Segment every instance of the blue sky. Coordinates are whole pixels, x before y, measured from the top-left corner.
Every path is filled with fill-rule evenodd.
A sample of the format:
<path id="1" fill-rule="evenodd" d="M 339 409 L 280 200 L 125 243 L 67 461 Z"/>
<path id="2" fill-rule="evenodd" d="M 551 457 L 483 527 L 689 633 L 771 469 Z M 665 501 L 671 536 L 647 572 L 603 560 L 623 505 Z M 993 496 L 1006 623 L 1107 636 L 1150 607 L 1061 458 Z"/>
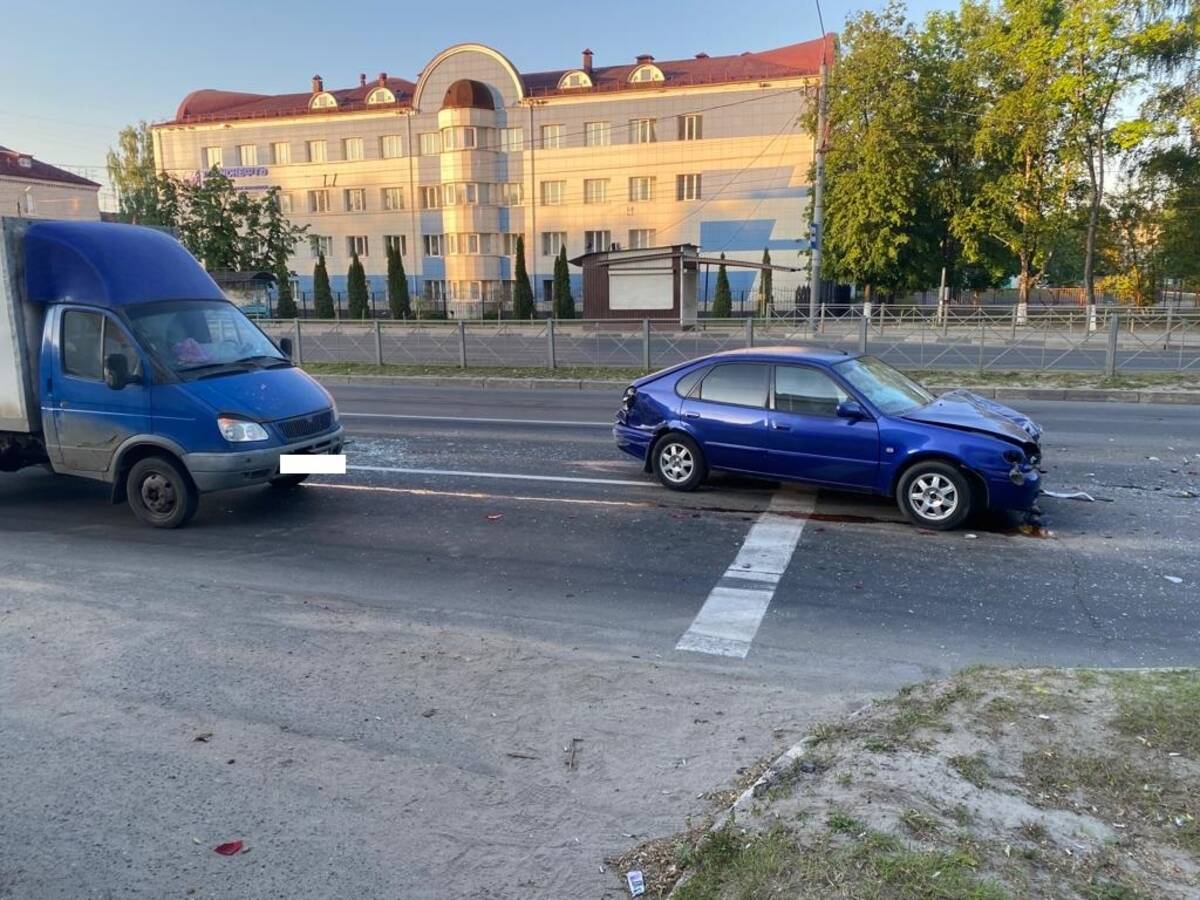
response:
<path id="1" fill-rule="evenodd" d="M 688 57 L 700 51 L 715 55 L 765 49 L 820 36 L 815 0 L 765 0 L 713 3 L 609 0 L 584 4 L 545 0 L 425 3 L 309 0 L 209 0 L 194 2 L 127 0 L 32 0 L 4 5 L 5 51 L 0 56 L 0 144 L 70 168 L 96 167 L 83 173 L 101 181 L 105 152 L 122 124 L 169 118 L 184 95 L 197 87 L 215 87 L 270 93 L 306 90 L 311 76 L 319 72 L 331 88 L 354 85 L 361 71 L 372 77 L 381 71 L 411 79 L 438 50 L 455 43 L 477 41 L 497 47 L 523 70 L 564 68 L 576 64 L 583 47 L 593 48 L 597 65 L 626 62 L 642 52 L 664 59 Z M 882 0 L 822 0 L 826 30 L 839 31 L 849 12 L 882 6 Z M 931 0 L 911 0 L 911 15 L 954 4 Z"/>

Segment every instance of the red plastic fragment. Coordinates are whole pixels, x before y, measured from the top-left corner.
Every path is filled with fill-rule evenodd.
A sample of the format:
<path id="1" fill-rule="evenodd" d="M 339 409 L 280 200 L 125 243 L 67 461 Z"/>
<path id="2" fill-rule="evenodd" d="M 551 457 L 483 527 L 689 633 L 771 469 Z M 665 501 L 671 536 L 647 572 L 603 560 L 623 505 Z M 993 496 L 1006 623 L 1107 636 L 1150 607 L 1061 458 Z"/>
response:
<path id="1" fill-rule="evenodd" d="M 225 856 L 230 856 L 235 855 L 243 850 L 243 841 L 239 840 L 235 840 L 229 842 L 223 843 L 215 847 L 214 851 L 219 854 Z"/>

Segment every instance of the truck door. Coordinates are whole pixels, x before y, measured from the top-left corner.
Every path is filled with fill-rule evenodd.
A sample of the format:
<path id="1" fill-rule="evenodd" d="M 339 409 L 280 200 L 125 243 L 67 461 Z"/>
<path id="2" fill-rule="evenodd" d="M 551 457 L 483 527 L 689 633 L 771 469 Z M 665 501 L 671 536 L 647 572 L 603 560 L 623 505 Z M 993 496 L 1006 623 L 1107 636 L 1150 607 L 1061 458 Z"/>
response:
<path id="1" fill-rule="evenodd" d="M 149 395 L 145 377 L 146 368 L 134 344 L 120 323 L 110 315 L 93 309 L 69 307 L 60 309 L 51 400 L 60 463 L 55 466 L 67 472 L 102 473 L 108 469 L 114 452 L 128 437 L 149 432 L 151 427 Z M 111 355 L 124 356 L 130 381 L 117 389 L 105 382 L 105 362 Z"/>

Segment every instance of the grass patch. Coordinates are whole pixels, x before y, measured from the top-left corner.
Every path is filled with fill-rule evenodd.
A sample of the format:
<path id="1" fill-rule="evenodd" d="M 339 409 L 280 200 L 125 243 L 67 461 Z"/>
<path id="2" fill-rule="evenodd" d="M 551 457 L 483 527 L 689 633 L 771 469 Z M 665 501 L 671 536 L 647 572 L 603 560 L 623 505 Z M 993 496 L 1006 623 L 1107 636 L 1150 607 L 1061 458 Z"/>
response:
<path id="1" fill-rule="evenodd" d="M 1194 759 L 1200 759 L 1200 672 L 1193 670 L 1143 673 L 1121 673 L 1115 680 L 1118 712 L 1112 724 L 1122 734 L 1143 739 L 1152 747 L 1168 752 L 1177 752 Z"/>
<path id="2" fill-rule="evenodd" d="M 494 377 L 533 379 L 566 379 L 630 381 L 647 373 L 639 367 L 615 367 L 563 366 L 553 369 L 543 366 L 470 366 L 466 368 L 449 365 L 400 365 L 386 364 L 381 366 L 367 363 L 328 363 L 306 362 L 302 367 L 311 375 L 423 376 L 477 378 Z"/>
<path id="3" fill-rule="evenodd" d="M 989 779 L 989 771 L 981 753 L 976 754 L 952 756 L 947 761 L 949 765 L 968 781 L 977 787 L 985 787 Z"/>
<path id="4" fill-rule="evenodd" d="M 920 732 L 930 730 L 949 732 L 951 728 L 947 716 L 955 704 L 975 699 L 979 696 L 979 692 L 961 680 L 957 680 L 944 690 L 932 690 L 922 687 L 901 689 L 897 697 L 886 703 L 892 714 L 882 722 L 882 726 L 864 738 L 864 746 L 875 752 L 890 751 L 902 746 L 911 746 L 919 748 L 926 743 L 916 737 Z"/>
<path id="5" fill-rule="evenodd" d="M 937 836 L 941 830 L 941 823 L 934 817 L 915 809 L 909 809 L 900 815 L 900 820 L 909 833 L 920 839 L 927 840 Z"/>
<path id="6" fill-rule="evenodd" d="M 1181 372 L 1143 372 L 1119 373 L 1111 378 L 1105 378 L 1102 372 L 1045 372 L 1014 370 L 1004 371 L 952 370 L 909 370 L 905 373 L 929 386 L 940 387 L 968 384 L 978 386 L 1047 388 L 1120 389 L 1140 390 L 1155 389 L 1170 389 L 1193 390 L 1200 389 L 1200 375 Z"/>

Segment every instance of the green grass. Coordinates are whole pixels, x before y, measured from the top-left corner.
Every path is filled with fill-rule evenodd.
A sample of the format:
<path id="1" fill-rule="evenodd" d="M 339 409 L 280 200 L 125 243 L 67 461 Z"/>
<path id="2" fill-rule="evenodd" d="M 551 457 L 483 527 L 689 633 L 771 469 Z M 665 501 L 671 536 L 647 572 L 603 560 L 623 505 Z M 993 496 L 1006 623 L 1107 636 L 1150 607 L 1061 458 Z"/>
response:
<path id="1" fill-rule="evenodd" d="M 977 754 L 953 756 L 947 760 L 948 764 L 969 782 L 977 787 L 985 787 L 989 779 L 989 774 L 987 766 L 981 754 Z"/>
<path id="2" fill-rule="evenodd" d="M 1118 713 L 1112 724 L 1121 734 L 1144 739 L 1152 747 L 1165 752 L 1177 752 L 1194 759 L 1200 759 L 1200 670 L 1142 673 L 1121 673 L 1115 679 Z"/>
<path id="3" fill-rule="evenodd" d="M 872 733 L 864 735 L 864 747 L 873 752 L 890 752 L 901 746 L 921 747 L 926 743 L 918 738 L 920 732 L 928 730 L 950 731 L 947 715 L 955 704 L 976 699 L 980 692 L 963 682 L 968 679 L 961 677 L 948 688 L 937 692 L 920 687 L 902 688 L 896 698 L 885 702 L 892 712 Z"/>
<path id="4" fill-rule="evenodd" d="M 626 382 L 647 373 L 639 367 L 610 367 L 562 366 L 552 369 L 545 366 L 470 366 L 466 368 L 448 365 L 399 365 L 387 364 L 382 366 L 365 363 L 306 363 L 302 367 L 309 373 L 315 375 L 368 375 L 461 377 L 476 379 L 486 377 L 606 380 Z"/>

